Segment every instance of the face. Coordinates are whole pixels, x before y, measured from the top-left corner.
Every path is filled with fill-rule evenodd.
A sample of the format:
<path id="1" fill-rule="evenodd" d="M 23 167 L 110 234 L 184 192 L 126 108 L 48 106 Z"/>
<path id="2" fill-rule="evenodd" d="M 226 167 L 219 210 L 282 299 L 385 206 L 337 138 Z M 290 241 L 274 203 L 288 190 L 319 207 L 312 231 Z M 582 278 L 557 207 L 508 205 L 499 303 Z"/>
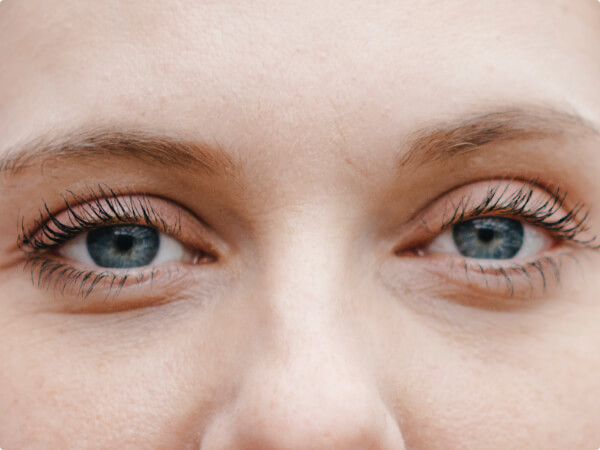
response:
<path id="1" fill-rule="evenodd" d="M 593 0 L 398 2 L 321 1 L 307 2 L 189 2 L 4 0 L 0 6 L 0 346 L 0 448 L 89 448 L 326 449 L 597 448 L 600 443 L 600 240 L 600 5 Z"/>

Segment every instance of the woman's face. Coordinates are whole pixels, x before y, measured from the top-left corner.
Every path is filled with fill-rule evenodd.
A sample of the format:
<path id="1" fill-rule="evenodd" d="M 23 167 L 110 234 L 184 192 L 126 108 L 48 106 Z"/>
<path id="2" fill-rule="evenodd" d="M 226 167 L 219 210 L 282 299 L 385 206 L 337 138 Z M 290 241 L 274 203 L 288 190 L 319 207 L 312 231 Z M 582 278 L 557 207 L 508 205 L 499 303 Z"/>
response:
<path id="1" fill-rule="evenodd" d="M 600 446 L 600 265 L 600 124 L 600 5 L 594 0 L 396 2 L 326 1 L 187 2 L 5 0 L 0 6 L 0 445 L 4 450 L 32 448 L 382 449 L 593 448 Z"/>

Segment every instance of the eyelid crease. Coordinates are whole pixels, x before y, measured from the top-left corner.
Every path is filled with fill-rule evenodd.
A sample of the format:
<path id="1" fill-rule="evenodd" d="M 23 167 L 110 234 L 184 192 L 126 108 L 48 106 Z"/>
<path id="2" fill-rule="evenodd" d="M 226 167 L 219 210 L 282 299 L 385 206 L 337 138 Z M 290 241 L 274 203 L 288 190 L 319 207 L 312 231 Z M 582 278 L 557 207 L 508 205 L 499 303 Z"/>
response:
<path id="1" fill-rule="evenodd" d="M 103 226 L 118 225 L 143 225 L 154 228 L 179 240 L 190 248 L 215 257 L 225 251 L 224 245 L 201 219 L 189 212 L 183 207 L 165 199 L 129 191 L 116 190 L 104 185 L 93 187 L 88 187 L 86 195 L 80 195 L 70 191 L 61 196 L 63 201 L 63 210 L 59 213 L 53 213 L 45 202 L 32 226 L 26 228 L 24 216 L 20 219 L 17 247 L 27 254 L 39 254 L 53 249 L 83 233 Z"/>
<path id="2" fill-rule="evenodd" d="M 514 181 L 499 181 L 493 184 L 489 182 L 485 195 L 479 199 L 474 199 L 472 192 L 459 197 L 458 202 L 453 202 L 453 209 L 448 217 L 444 215 L 441 225 L 438 229 L 442 232 L 454 225 L 474 218 L 495 216 L 512 218 L 546 230 L 557 240 L 593 249 L 600 249 L 600 245 L 596 235 L 585 238 L 578 238 L 590 229 L 588 224 L 590 217 L 589 212 L 583 203 L 578 202 L 564 210 L 568 193 L 555 186 L 551 191 L 540 187 L 537 182 L 530 180 L 520 183 L 516 187 Z"/>
<path id="3" fill-rule="evenodd" d="M 126 194 L 116 191 L 105 185 L 98 185 L 95 189 L 89 188 L 87 197 L 76 194 L 71 191 L 67 191 L 69 197 L 63 195 L 64 209 L 62 213 L 57 214 L 53 213 L 45 202 L 39 213 L 39 217 L 34 223 L 32 227 L 25 228 L 25 217 L 21 218 L 19 228 L 18 247 L 27 252 L 38 252 L 53 248 L 73 238 L 83 232 L 91 230 L 102 225 L 121 224 L 142 224 L 159 228 L 163 231 L 176 237 L 181 234 L 181 214 L 179 209 L 175 224 L 169 226 L 153 206 L 149 197 L 137 194 Z"/>

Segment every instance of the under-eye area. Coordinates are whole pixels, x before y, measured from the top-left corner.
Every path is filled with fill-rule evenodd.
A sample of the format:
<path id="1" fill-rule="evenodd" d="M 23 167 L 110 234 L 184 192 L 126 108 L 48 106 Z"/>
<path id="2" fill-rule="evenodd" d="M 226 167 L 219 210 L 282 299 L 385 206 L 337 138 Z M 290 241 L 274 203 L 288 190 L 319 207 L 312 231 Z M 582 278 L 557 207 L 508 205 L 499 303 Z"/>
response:
<path id="1" fill-rule="evenodd" d="M 517 180 L 511 179 L 472 183 L 453 190 L 435 201 L 413 220 L 413 225 L 409 228 L 416 237 L 396 249 L 396 256 L 406 260 L 432 276 L 431 286 L 435 290 L 444 291 L 447 284 L 455 287 L 447 290 L 449 296 L 473 305 L 469 290 L 485 304 L 485 296 L 494 297 L 503 296 L 528 299 L 552 294 L 552 290 L 559 287 L 564 269 L 571 275 L 580 264 L 579 259 L 600 249 L 598 240 L 590 225 L 590 213 L 583 203 L 572 200 L 560 187 L 546 188 L 536 180 Z"/>

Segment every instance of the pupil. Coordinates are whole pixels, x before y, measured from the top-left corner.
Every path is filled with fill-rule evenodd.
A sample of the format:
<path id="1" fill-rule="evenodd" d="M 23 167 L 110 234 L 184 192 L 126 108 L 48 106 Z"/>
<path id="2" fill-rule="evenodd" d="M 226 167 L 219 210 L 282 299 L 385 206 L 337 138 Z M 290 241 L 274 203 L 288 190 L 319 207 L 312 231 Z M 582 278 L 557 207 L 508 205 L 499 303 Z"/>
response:
<path id="1" fill-rule="evenodd" d="M 123 252 L 127 252 L 128 251 L 133 247 L 134 239 L 131 235 L 120 234 L 116 236 L 116 244 L 119 250 Z"/>
<path id="2" fill-rule="evenodd" d="M 493 230 L 484 228 L 485 229 L 482 229 L 478 230 L 478 237 L 482 242 L 487 243 L 491 242 L 494 238 L 495 234 Z"/>

